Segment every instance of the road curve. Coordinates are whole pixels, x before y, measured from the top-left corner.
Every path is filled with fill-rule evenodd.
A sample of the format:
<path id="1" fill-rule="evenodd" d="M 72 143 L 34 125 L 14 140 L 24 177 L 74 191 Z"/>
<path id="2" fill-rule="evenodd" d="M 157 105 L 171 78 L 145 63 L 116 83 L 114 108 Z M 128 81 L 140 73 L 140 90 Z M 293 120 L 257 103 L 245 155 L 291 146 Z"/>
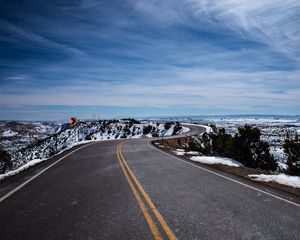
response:
<path id="1" fill-rule="evenodd" d="M 156 150 L 147 139 L 99 142 L 88 145 L 67 156 L 62 160 L 56 163 L 59 157 L 55 158 L 45 165 L 9 179 L 0 184 L 0 194 L 3 199 L 0 203 L 0 239 L 167 239 L 295 239 L 299 239 L 300 233 L 300 210 L 299 206 L 248 187 L 220 176 L 204 169 L 193 166 Z M 3 197 L 29 179 L 28 183 L 7 197 Z M 192 127 L 190 134 L 201 133 L 204 129 Z M 55 164 L 31 181 L 30 179 L 46 167 Z"/>

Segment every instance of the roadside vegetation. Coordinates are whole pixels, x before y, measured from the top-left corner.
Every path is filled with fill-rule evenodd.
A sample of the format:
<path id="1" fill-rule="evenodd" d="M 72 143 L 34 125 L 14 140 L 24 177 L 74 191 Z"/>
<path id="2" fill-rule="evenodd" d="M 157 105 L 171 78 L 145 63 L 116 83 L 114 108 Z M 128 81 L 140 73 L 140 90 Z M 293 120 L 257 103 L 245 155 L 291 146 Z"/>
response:
<path id="1" fill-rule="evenodd" d="M 264 170 L 268 170 L 275 171 L 278 166 L 277 162 L 269 152 L 269 143 L 265 142 L 260 139 L 261 135 L 260 129 L 256 127 L 247 125 L 238 128 L 238 132 L 233 136 L 226 134 L 225 129 L 220 129 L 218 134 L 212 135 L 212 154 L 214 155 L 231 158 L 241 162 L 244 166 L 254 168 L 259 168 Z"/>
<path id="2" fill-rule="evenodd" d="M 247 167 L 254 168 L 259 168 L 265 170 L 269 170 L 274 171 L 277 169 L 278 165 L 276 161 L 272 156 L 269 151 L 269 147 L 268 143 L 261 140 L 261 133 L 259 128 L 247 125 L 238 128 L 238 133 L 232 136 L 231 134 L 227 134 L 224 128 L 218 130 L 214 128 L 214 132 L 210 134 L 204 133 L 200 139 L 187 144 L 187 148 L 192 151 L 198 151 L 205 155 L 224 157 L 231 158 L 238 161 Z"/>
<path id="3" fill-rule="evenodd" d="M 5 150 L 1 148 L 0 149 L 0 174 L 3 174 L 4 173 L 12 167 L 12 163 L 10 154 Z"/>
<path id="4" fill-rule="evenodd" d="M 285 140 L 285 142 L 283 146 L 284 148 L 284 150 L 287 155 L 287 163 L 288 167 L 287 169 L 287 173 L 291 175 L 300 176 L 300 140 L 298 136 L 296 134 L 295 138 L 292 138 L 288 136 Z"/>
<path id="5" fill-rule="evenodd" d="M 173 149 L 183 149 L 187 152 L 196 152 L 203 156 L 210 156 L 228 158 L 238 161 L 246 167 L 253 169 L 261 170 L 267 172 L 285 173 L 291 175 L 300 176 L 300 140 L 298 136 L 294 138 L 286 137 L 284 147 L 285 152 L 287 156 L 287 169 L 279 169 L 277 160 L 271 155 L 269 144 L 261 139 L 261 132 L 259 128 L 251 125 L 245 125 L 238 128 L 238 132 L 234 135 L 226 133 L 224 128 L 219 129 L 212 125 L 211 126 L 212 132 L 210 133 L 206 132 L 201 135 L 188 137 L 183 139 L 165 141 L 165 147 Z"/>
<path id="6" fill-rule="evenodd" d="M 266 141 L 262 140 L 261 131 L 258 127 L 251 125 L 240 126 L 235 134 L 228 134 L 224 128 L 218 128 L 214 125 L 206 126 L 206 131 L 200 135 L 183 137 L 175 139 L 161 139 L 154 142 L 155 145 L 176 155 L 181 156 L 192 161 L 211 166 L 214 168 L 248 179 L 261 182 L 272 187 L 300 196 L 300 140 L 298 136 L 292 137 L 286 136 L 284 146 L 283 145 L 286 158 L 286 162 L 281 162 L 271 154 L 269 145 Z"/>

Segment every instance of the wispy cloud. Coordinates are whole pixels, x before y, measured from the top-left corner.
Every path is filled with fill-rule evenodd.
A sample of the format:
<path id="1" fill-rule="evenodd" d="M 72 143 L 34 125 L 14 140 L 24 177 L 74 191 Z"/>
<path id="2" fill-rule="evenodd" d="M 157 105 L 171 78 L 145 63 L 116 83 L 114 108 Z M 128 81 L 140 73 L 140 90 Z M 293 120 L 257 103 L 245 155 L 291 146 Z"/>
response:
<path id="1" fill-rule="evenodd" d="M 151 106 L 163 106 L 168 107 L 177 106 L 194 107 L 198 108 L 207 106 L 214 108 L 220 106 L 228 108 L 231 107 L 248 108 L 255 104 L 258 106 L 275 106 L 281 108 L 285 106 L 297 106 L 300 93 L 300 84 L 298 80 L 299 72 L 290 73 L 282 72 L 259 72 L 255 73 L 237 72 L 228 72 L 200 71 L 188 69 L 174 69 L 173 73 L 169 71 L 160 74 L 162 77 L 156 79 L 149 74 L 149 78 L 142 81 L 128 82 L 120 82 L 118 83 L 76 80 L 68 86 L 58 86 L 49 87 L 42 91 L 38 89 L 16 96 L 2 94 L 6 97 L 1 101 L 5 104 L 17 104 L 21 103 L 31 105 L 35 104 L 38 98 L 40 105 L 85 105 L 128 106 L 132 107 Z M 288 77 L 289 82 L 288 86 L 281 80 Z M 171 78 L 175 80 L 171 84 L 168 80 Z M 273 85 L 272 89 L 269 87 L 270 81 Z"/>
<path id="2" fill-rule="evenodd" d="M 9 38 L 5 35 L 1 35 L 0 40 L 5 41 L 9 41 L 10 43 L 14 42 L 15 45 L 21 46 L 28 43 L 32 44 L 36 44 L 45 48 L 51 49 L 52 48 L 72 54 L 78 55 L 82 57 L 87 55 L 84 52 L 74 47 L 69 46 L 66 44 L 62 44 L 42 36 L 32 31 L 26 30 L 19 27 L 13 24 L 6 20 L 4 20 L 0 18 L 0 29 L 5 33 L 10 33 L 8 34 L 13 35 L 15 36 Z M 24 47 L 27 46 L 26 44 Z"/>
<path id="3" fill-rule="evenodd" d="M 275 113 L 286 111 L 294 113 L 299 109 L 300 90 L 300 26 L 300 5 L 299 1 L 288 0 L 283 2 L 278 0 L 248 1 L 229 0 L 227 1 L 181 0 L 150 1 L 146 0 L 108 1 L 85 0 L 73 2 L 45 2 L 28 1 L 12 7 L 9 0 L 5 0 L 0 3 L 1 16 L 0 23 L 0 105 L 10 106 L 14 105 L 65 106 L 70 107 L 76 105 L 86 106 L 97 105 L 113 109 L 122 108 L 150 109 L 161 108 L 172 110 L 180 108 L 184 113 L 202 111 L 218 113 L 243 111 L 262 113 L 266 111 Z"/>
<path id="4" fill-rule="evenodd" d="M 268 45 L 277 50 L 299 58 L 300 50 L 300 34 L 299 30 L 300 22 L 300 2 L 297 0 L 289 0 L 285 1 L 275 0 L 255 0 L 250 2 L 241 0 L 198 0 L 172 1 L 155 1 L 140 0 L 136 1 L 132 1 L 137 10 L 144 12 L 162 24 L 179 23 L 192 25 L 197 28 L 207 28 L 212 27 L 218 30 L 226 31 L 225 29 L 232 30 L 245 37 L 249 37 Z"/>

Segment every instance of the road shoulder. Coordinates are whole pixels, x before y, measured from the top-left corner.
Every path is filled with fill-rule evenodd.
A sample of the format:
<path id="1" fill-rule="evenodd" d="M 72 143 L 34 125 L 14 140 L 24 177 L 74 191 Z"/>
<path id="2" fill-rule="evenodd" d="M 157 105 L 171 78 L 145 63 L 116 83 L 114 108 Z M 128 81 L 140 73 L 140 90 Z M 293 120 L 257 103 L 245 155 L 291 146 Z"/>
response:
<path id="1" fill-rule="evenodd" d="M 268 193 L 279 197 L 285 199 L 294 203 L 300 207 L 300 189 L 293 188 L 272 182 L 260 182 L 252 180 L 248 177 L 248 173 L 253 170 L 245 169 L 244 171 L 238 170 L 233 167 L 218 165 L 209 165 L 196 162 L 192 161 L 188 158 L 183 156 L 178 156 L 170 149 L 165 148 L 161 148 L 154 144 L 154 141 L 149 141 L 149 145 L 156 150 L 162 153 L 170 156 L 174 159 L 182 161 L 192 166 L 192 165 L 206 170 L 233 180 Z"/>

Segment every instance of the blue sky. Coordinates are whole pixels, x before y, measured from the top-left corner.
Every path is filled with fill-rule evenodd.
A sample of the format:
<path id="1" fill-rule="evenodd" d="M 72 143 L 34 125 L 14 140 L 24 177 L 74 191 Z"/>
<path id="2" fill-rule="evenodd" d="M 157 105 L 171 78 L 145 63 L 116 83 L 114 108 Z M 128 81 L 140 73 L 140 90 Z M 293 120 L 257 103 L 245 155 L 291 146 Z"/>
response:
<path id="1" fill-rule="evenodd" d="M 17 1 L 1 0 L 0 5 L 0 119 L 25 119 L 29 120 L 46 119 L 55 120 L 68 118 L 71 114 L 83 118 L 89 118 L 93 114 L 103 117 L 167 115 L 244 114 L 300 114 L 300 2 L 296 0 L 281 1 L 277 0 L 241 1 L 235 0 L 221 1 L 190 0 L 154 1 L 149 0 L 105 1 L 90 0 L 66 1 L 47 1 L 27 0 Z"/>

